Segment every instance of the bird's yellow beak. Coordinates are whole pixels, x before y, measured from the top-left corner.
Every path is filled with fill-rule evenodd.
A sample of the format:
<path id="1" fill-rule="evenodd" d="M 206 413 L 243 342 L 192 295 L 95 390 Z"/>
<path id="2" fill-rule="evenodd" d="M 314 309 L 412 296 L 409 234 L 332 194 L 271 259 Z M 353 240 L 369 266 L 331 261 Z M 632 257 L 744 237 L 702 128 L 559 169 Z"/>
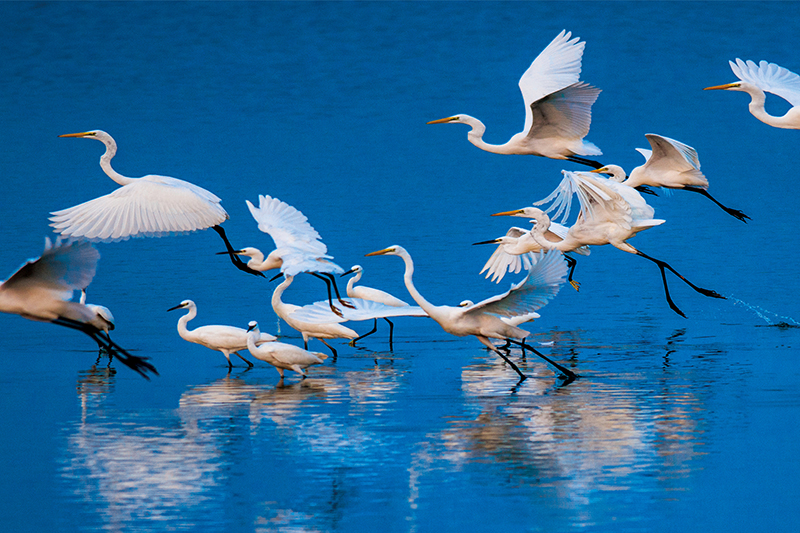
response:
<path id="1" fill-rule="evenodd" d="M 433 124 L 446 123 L 451 122 L 457 120 L 457 116 L 450 116 L 452 117 L 448 117 L 431 121 L 430 121 L 425 124 Z"/>
<path id="2" fill-rule="evenodd" d="M 370 252 L 372 253 L 365 254 L 365 256 L 369 256 L 384 255 L 393 251 L 395 251 L 394 250 L 395 249 L 392 247 L 384 249 L 378 251 Z"/>
<path id="3" fill-rule="evenodd" d="M 702 90 L 722 90 L 729 89 L 734 87 L 738 87 L 740 85 L 737 81 L 736 83 L 731 83 L 727 84 L 708 87 L 707 87 Z"/>
<path id="4" fill-rule="evenodd" d="M 603 168 L 595 169 L 588 172 L 590 173 L 610 173 L 608 168 L 606 167 L 601 167 Z"/>
<path id="5" fill-rule="evenodd" d="M 79 133 L 75 133 L 59 135 L 59 137 L 84 137 L 94 135 L 94 132 L 81 132 Z"/>
<path id="6" fill-rule="evenodd" d="M 513 216 L 519 214 L 523 212 L 523 210 L 519 209 L 516 210 L 503 212 L 493 214 L 490 216 Z"/>

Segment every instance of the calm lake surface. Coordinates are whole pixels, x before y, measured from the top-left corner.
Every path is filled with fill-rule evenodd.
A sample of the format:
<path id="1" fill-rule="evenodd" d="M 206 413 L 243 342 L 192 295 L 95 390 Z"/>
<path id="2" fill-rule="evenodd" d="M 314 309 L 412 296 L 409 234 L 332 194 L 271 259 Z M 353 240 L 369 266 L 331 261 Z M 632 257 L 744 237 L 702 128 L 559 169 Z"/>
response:
<path id="1" fill-rule="evenodd" d="M 400 259 L 363 255 L 396 243 L 405 246 L 416 260 L 416 286 L 433 303 L 454 305 L 504 292 L 514 275 L 497 285 L 477 275 L 492 249 L 471 244 L 499 236 L 522 221 L 488 215 L 523 207 L 547 195 L 573 165 L 531 156 L 502 156 L 479 151 L 466 140 L 467 127 L 424 123 L 465 112 L 487 123 L 486 141 L 501 144 L 521 129 L 524 115 L 517 82 L 534 57 L 564 28 L 586 41 L 582 79 L 601 88 L 588 138 L 605 152 L 599 160 L 631 169 L 644 161 L 634 148 L 647 146 L 645 132 L 670 136 L 696 148 L 716 199 L 753 217 L 744 225 L 698 195 L 679 192 L 646 198 L 667 223 L 637 236 L 632 244 L 728 299 L 706 299 L 670 275 L 671 294 L 688 319 L 668 309 L 656 266 L 606 245 L 578 262 L 579 293 L 566 285 L 529 328 L 541 350 L 582 376 L 565 387 L 539 359 L 511 353 L 531 378 L 518 385 L 515 373 L 473 338 L 452 338 L 427 318 L 396 319 L 393 352 L 388 347 L 386 324 L 356 348 L 334 341 L 339 357 L 313 369 L 303 382 L 265 365 L 229 370 L 222 355 L 182 340 L 176 332 L 177 314 L 165 310 L 190 297 L 200 310 L 192 325 L 261 323 L 261 329 L 298 345 L 303 339 L 275 316 L 268 301 L 275 284 L 232 269 L 214 232 L 97 245 L 102 257 L 88 300 L 111 308 L 117 320 L 114 341 L 155 363 L 161 375 L 148 382 L 118 363 L 99 358 L 93 341 L 76 332 L 8 315 L 0 315 L 0 403 L 0 523 L 5 531 L 752 531 L 795 531 L 799 528 L 800 346 L 796 160 L 800 131 L 772 129 L 748 114 L 746 94 L 701 89 L 734 81 L 729 59 L 769 60 L 799 73 L 800 4 L 748 2 L 344 3 L 0 3 L 0 94 L 3 104 L 0 278 L 42 252 L 49 214 L 115 189 L 98 165 L 102 145 L 57 135 L 94 129 L 110 131 L 120 145 L 114 168 L 126 175 L 164 174 L 191 181 L 220 195 L 231 219 L 224 225 L 234 245 L 273 249 L 244 204 L 268 193 L 304 211 L 340 265 L 364 265 L 364 283 L 406 298 Z M 321 282 L 300 277 L 283 298 L 300 305 L 325 298 Z M 766 106 L 777 115 L 788 107 L 777 97 Z"/>

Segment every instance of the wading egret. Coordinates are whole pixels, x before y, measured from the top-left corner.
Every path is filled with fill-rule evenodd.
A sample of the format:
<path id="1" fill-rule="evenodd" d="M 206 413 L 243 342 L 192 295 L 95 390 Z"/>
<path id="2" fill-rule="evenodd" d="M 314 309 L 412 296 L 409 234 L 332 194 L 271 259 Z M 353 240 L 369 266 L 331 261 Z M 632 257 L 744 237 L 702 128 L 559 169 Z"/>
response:
<path id="1" fill-rule="evenodd" d="M 199 344 L 213 350 L 219 351 L 226 357 L 229 369 L 233 367 L 230 357 L 231 353 L 237 354 L 250 368 L 253 364 L 237 352 L 247 348 L 247 339 L 248 333 L 246 329 L 225 325 L 208 325 L 189 330 L 187 326 L 188 322 L 195 318 L 197 314 L 197 306 L 193 300 L 185 300 L 167 311 L 182 309 L 188 309 L 187 313 L 180 318 L 177 325 L 177 330 L 181 338 L 189 342 Z M 261 333 L 260 337 L 256 340 L 257 344 L 275 341 L 276 337 L 266 333 Z"/>
<path id="2" fill-rule="evenodd" d="M 272 296 L 271 302 L 274 312 L 291 327 L 301 333 L 304 341 L 304 348 L 308 350 L 308 338 L 317 338 L 331 350 L 335 360 L 338 352 L 324 340 L 327 339 L 342 338 L 353 339 L 359 337 L 357 332 L 338 323 L 345 320 L 340 317 L 341 311 L 337 315 L 337 322 L 319 323 L 305 322 L 292 316 L 293 312 L 302 308 L 299 306 L 283 302 L 281 298 L 283 293 L 291 284 L 294 278 L 292 274 L 284 273 L 284 280 L 275 289 Z"/>
<path id="3" fill-rule="evenodd" d="M 63 210 L 52 212 L 51 225 L 57 233 L 74 238 L 81 237 L 91 241 L 110 242 L 125 240 L 131 237 L 159 237 L 175 233 L 182 233 L 211 228 L 223 239 L 228 249 L 233 250 L 221 225 L 229 216 L 220 204 L 221 199 L 207 190 L 188 182 L 167 176 L 149 175 L 138 178 L 132 178 L 121 175 L 111 167 L 111 161 L 117 151 L 116 141 L 106 132 L 99 129 L 85 132 L 61 135 L 60 137 L 70 137 L 94 139 L 104 143 L 106 150 L 100 160 L 100 166 L 109 178 L 122 186 L 111 193 Z M 249 270 L 237 256 L 229 254 L 232 262 L 239 269 L 260 276 L 264 274 Z"/>
<path id="4" fill-rule="evenodd" d="M 728 61 L 733 72 L 741 81 L 727 84 L 708 87 L 703 90 L 729 90 L 746 92 L 751 96 L 749 107 L 751 114 L 764 123 L 774 127 L 788 129 L 800 129 L 800 76 L 778 65 L 761 60 L 757 66 L 752 60 L 744 61 L 737 58 L 736 62 Z M 774 94 L 784 99 L 793 106 L 784 115 L 779 117 L 768 114 L 765 109 L 766 92 Z"/>
<path id="5" fill-rule="evenodd" d="M 647 163 L 633 169 L 628 177 L 619 165 L 608 165 L 591 172 L 608 174 L 614 180 L 639 190 L 643 187 L 651 186 L 686 190 L 704 195 L 729 214 L 746 223 L 749 217 L 741 211 L 729 208 L 717 201 L 707 190 L 709 184 L 707 179 L 700 170 L 700 163 L 696 150 L 690 146 L 670 138 L 654 134 L 645 134 L 653 150 L 636 148 L 645 158 Z"/>
<path id="6" fill-rule="evenodd" d="M 488 348 L 496 353 L 512 367 L 523 381 L 527 377 L 521 370 L 490 342 L 490 338 L 505 340 L 523 339 L 514 343 L 529 349 L 542 358 L 569 379 L 573 379 L 577 377 L 574 373 L 525 344 L 524 340 L 530 333 L 502 320 L 501 317 L 512 318 L 530 314 L 542 307 L 556 295 L 564 281 L 567 271 L 566 263 L 561 253 L 550 253 L 538 261 L 526 278 L 505 293 L 491 297 L 476 304 L 456 307 L 433 305 L 422 296 L 413 283 L 414 264 L 410 254 L 401 246 L 395 245 L 388 248 L 366 254 L 367 256 L 384 255 L 395 255 L 403 259 L 405 265 L 404 282 L 411 296 L 423 310 L 447 332 L 456 336 L 464 336 L 473 335 Z"/>
<path id="7" fill-rule="evenodd" d="M 601 245 L 610 244 L 621 250 L 643 257 L 657 264 L 661 272 L 666 298 L 670 308 L 681 316 L 686 316 L 674 303 L 670 296 L 666 279 L 665 268 L 672 272 L 696 291 L 708 297 L 725 298 L 714 291 L 697 287 L 664 261 L 654 258 L 634 248 L 627 241 L 639 232 L 664 223 L 664 219 L 653 219 L 654 211 L 635 189 L 605 178 L 597 178 L 590 173 L 562 171 L 565 177 L 555 192 L 536 204 L 553 201 L 551 208 L 556 210 L 557 214 L 563 211 L 568 214 L 573 192 L 578 196 L 581 208 L 575 224 L 571 226 L 564 240 L 557 242 L 548 241 L 544 236 L 551 222 L 549 216 L 539 208 L 530 207 L 495 214 L 522 217 L 532 219 L 534 223 L 532 234 L 544 248 L 569 252 L 585 245 Z"/>
<path id="8" fill-rule="evenodd" d="M 54 244 L 46 237 L 44 252 L 39 258 L 29 260 L 4 282 L 0 283 L 0 312 L 15 314 L 31 320 L 49 322 L 83 332 L 92 338 L 98 345 L 125 365 L 149 380 L 147 372 L 157 373 L 155 367 L 144 358 L 132 355 L 112 341 L 105 332 L 109 328 L 109 320 L 99 315 L 97 310 L 79 302 L 70 301 L 74 291 L 86 288 L 95 276 L 99 253 L 88 241 L 62 243 L 59 237 Z"/>
<path id="9" fill-rule="evenodd" d="M 332 286 L 340 303 L 345 306 L 349 305 L 341 299 L 335 280 L 334 274 L 341 274 L 345 271 L 338 265 L 329 260 L 333 258 L 327 254 L 327 248 L 317 231 L 310 224 L 306 216 L 294 207 L 276 198 L 266 195 L 259 195 L 259 206 L 255 207 L 248 199 L 246 203 L 260 230 L 270 235 L 277 247 L 265 257 L 259 249 L 251 247 L 228 251 L 234 254 L 248 257 L 247 267 L 260 272 L 276 269 L 280 269 L 281 273 L 294 276 L 302 272 L 310 273 L 326 282 L 331 310 L 340 315 L 339 310 L 333 305 L 331 287 Z"/>
<path id="10" fill-rule="evenodd" d="M 265 335 L 261 333 L 257 322 L 251 321 L 248 326 L 247 347 L 253 357 L 273 365 L 283 379 L 285 370 L 292 370 L 300 374 L 305 379 L 306 375 L 304 370 L 310 366 L 322 364 L 328 355 L 317 352 L 311 352 L 293 345 L 280 342 L 273 342 L 258 344 L 259 336 Z"/>
<path id="11" fill-rule="evenodd" d="M 525 107 L 525 122 L 523 131 L 514 135 L 509 141 L 501 145 L 493 145 L 482 141 L 486 127 L 481 121 L 468 115 L 461 114 L 429 122 L 427 124 L 450 123 L 460 123 L 469 125 L 468 141 L 479 148 L 492 153 L 534 155 L 555 159 L 567 160 L 597 168 L 603 165 L 594 161 L 580 157 L 602 155 L 601 149 L 589 142 L 582 139 L 588 134 L 591 121 L 591 108 L 601 90 L 579 81 L 584 44 L 578 38 L 570 39 L 571 32 L 562 31 L 539 55 L 521 77 L 519 84 Z"/>

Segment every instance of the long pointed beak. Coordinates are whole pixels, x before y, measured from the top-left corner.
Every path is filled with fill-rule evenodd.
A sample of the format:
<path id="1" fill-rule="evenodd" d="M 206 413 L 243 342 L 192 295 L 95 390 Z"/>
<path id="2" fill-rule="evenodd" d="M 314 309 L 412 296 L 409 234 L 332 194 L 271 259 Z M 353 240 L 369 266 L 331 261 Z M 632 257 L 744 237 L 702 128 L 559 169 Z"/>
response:
<path id="1" fill-rule="evenodd" d="M 515 210 L 503 212 L 493 214 L 490 216 L 514 216 L 523 212 L 524 211 L 520 209 L 516 209 L 518 210 Z"/>
<path id="2" fill-rule="evenodd" d="M 730 84 L 726 84 L 708 87 L 707 87 L 702 90 L 723 90 L 738 86 L 738 83 L 728 83 Z"/>
<path id="3" fill-rule="evenodd" d="M 607 168 L 606 167 L 602 167 L 597 169 L 595 169 L 587 172 L 592 173 L 600 173 L 607 174 L 609 173 Z"/>
<path id="4" fill-rule="evenodd" d="M 453 116 L 449 117 L 448 117 L 431 121 L 430 121 L 425 124 L 433 124 L 446 123 L 451 122 L 457 119 L 457 117 Z"/>
<path id="5" fill-rule="evenodd" d="M 492 240 L 477 242 L 473 243 L 473 245 L 492 244 L 494 244 L 498 242 L 498 239 L 492 239 Z"/>
<path id="6" fill-rule="evenodd" d="M 352 269 L 349 270 L 340 275 L 340 277 L 343 277 L 353 273 L 355 271 Z"/>
<path id="7" fill-rule="evenodd" d="M 247 332 L 248 330 L 248 332 L 253 330 L 257 327 L 259 326 L 255 325 L 252 325 L 254 326 L 248 326 Z"/>
<path id="8" fill-rule="evenodd" d="M 365 256 L 370 256 L 383 255 L 388 253 L 392 251 L 393 249 L 392 247 L 380 250 L 365 254 Z"/>
<path id="9" fill-rule="evenodd" d="M 183 304 L 180 304 L 178 305 L 168 309 L 167 312 L 183 308 L 184 307 Z"/>
<path id="10" fill-rule="evenodd" d="M 214 255 L 226 255 L 230 253 L 227 251 L 221 251 L 223 252 L 218 252 Z M 233 253 L 238 255 L 242 253 L 242 250 L 237 250 L 233 251 Z"/>
<path id="11" fill-rule="evenodd" d="M 90 132 L 80 132 L 78 133 L 64 134 L 57 136 L 60 137 L 83 137 L 93 134 Z"/>

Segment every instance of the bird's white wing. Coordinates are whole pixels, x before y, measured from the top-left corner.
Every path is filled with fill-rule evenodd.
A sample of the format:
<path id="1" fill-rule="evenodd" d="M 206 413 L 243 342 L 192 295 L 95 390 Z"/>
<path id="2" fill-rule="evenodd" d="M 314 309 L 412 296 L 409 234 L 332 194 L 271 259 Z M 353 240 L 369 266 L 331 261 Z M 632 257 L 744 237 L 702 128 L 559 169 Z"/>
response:
<path id="1" fill-rule="evenodd" d="M 343 317 L 339 317 L 332 312 L 328 300 L 320 301 L 300 307 L 291 314 L 291 318 L 309 323 L 322 323 L 370 320 L 376 318 L 387 318 L 405 316 L 412 316 L 423 317 L 428 315 L 419 306 L 409 306 L 399 307 L 391 306 L 377 302 L 355 298 L 344 298 L 343 300 L 355 305 L 355 309 L 341 306 Z"/>
<path id="2" fill-rule="evenodd" d="M 550 94 L 560 90 L 579 81 L 583 51 L 585 46 L 585 42 L 580 42 L 578 37 L 571 39 L 571 32 L 563 31 L 539 54 L 522 76 L 519 82 L 526 110 L 526 119 L 523 131 L 528 131 L 533 123 L 533 117 L 531 111 L 531 104 Z"/>
<path id="3" fill-rule="evenodd" d="M 52 292 L 54 297 L 64 300 L 71 300 L 73 291 L 82 289 L 90 284 L 95 274 L 100 255 L 98 251 L 87 241 L 74 241 L 63 244 L 59 238 L 53 246 L 50 240 L 46 239 L 45 249 L 41 257 L 29 260 L 23 265 L 0 286 L 1 291 L 22 291 L 30 289 L 44 290 Z"/>
<path id="4" fill-rule="evenodd" d="M 562 240 L 565 239 L 569 231 L 569 228 L 559 223 L 551 222 L 551 224 L 548 231 L 552 233 Z M 590 255 L 590 248 L 588 245 L 584 245 L 572 251 L 575 253 L 586 256 Z M 545 234 L 546 239 L 548 234 Z"/>
<path id="5" fill-rule="evenodd" d="M 311 352 L 294 345 L 280 342 L 271 342 L 261 347 L 262 351 L 267 351 L 276 360 L 287 365 L 292 365 L 296 364 L 300 365 L 323 364 L 324 360 L 328 356 L 315 352 Z"/>
<path id="6" fill-rule="evenodd" d="M 647 161 L 651 158 L 652 154 L 652 150 L 641 148 L 636 148 L 635 150 L 639 152 L 645 159 Z"/>
<path id="7" fill-rule="evenodd" d="M 571 212 L 572 202 L 573 196 L 578 193 L 578 182 L 573 179 L 571 175 L 564 173 L 564 177 L 554 190 L 546 197 L 532 204 L 535 206 L 542 206 L 550 204 L 545 211 L 554 220 L 561 216 L 561 223 L 567 223 Z"/>
<path id="8" fill-rule="evenodd" d="M 765 91 L 782 97 L 794 106 L 800 106 L 800 76 L 778 65 L 763 60 L 757 65 L 752 60 L 744 61 L 737 58 L 735 63 L 730 61 L 731 69 L 740 80 L 756 85 Z"/>
<path id="9" fill-rule="evenodd" d="M 568 271 L 567 265 L 562 253 L 558 251 L 538 252 L 543 255 L 529 272 L 525 279 L 514 285 L 505 293 L 484 300 L 465 310 L 465 314 L 476 313 L 489 313 L 504 317 L 516 317 L 529 314 L 539 309 L 556 296 L 566 279 Z"/>
<path id="10" fill-rule="evenodd" d="M 565 88 L 546 96 L 530 105 L 528 113 L 531 117 L 531 123 L 526 130 L 528 138 L 539 138 L 562 137 L 569 139 L 583 139 L 589 132 L 591 121 L 591 109 L 601 90 L 583 82 L 577 82 Z"/>
<path id="11" fill-rule="evenodd" d="M 159 237 L 175 233 L 183 233 L 212 227 L 226 221 L 229 216 L 219 203 L 220 199 L 208 191 L 190 183 L 170 177 L 149 175 L 139 178 L 111 193 L 64 210 L 53 212 L 50 221 L 55 231 L 65 236 L 85 238 L 92 241 L 111 242 L 125 240 L 131 237 Z"/>
<path id="12" fill-rule="evenodd" d="M 278 248 L 293 246 L 321 255 L 325 254 L 327 250 L 318 233 L 310 224 L 306 216 L 294 207 L 276 198 L 266 195 L 259 195 L 259 207 L 257 208 L 247 199 L 246 203 L 260 230 L 270 235 Z"/>
<path id="13" fill-rule="evenodd" d="M 288 251 L 281 256 L 283 263 L 280 269 L 282 273 L 294 276 L 302 272 L 319 272 L 340 275 L 344 273 L 343 268 L 329 260 L 330 256 L 320 257 L 315 254 L 312 255 L 287 246 Z"/>
<path id="14" fill-rule="evenodd" d="M 700 162 L 696 150 L 692 147 L 673 139 L 655 134 L 645 134 L 652 148 L 651 157 L 646 157 L 647 161 L 645 166 L 654 170 L 672 170 L 682 172 L 700 169 Z"/>
<path id="15" fill-rule="evenodd" d="M 487 261 L 483 268 L 478 274 L 482 274 L 486 271 L 486 276 L 487 280 L 491 275 L 491 281 L 498 283 L 502 280 L 506 272 L 515 273 L 519 273 L 522 269 L 529 270 L 536 260 L 537 256 L 531 252 L 520 254 L 510 254 L 504 250 L 505 245 L 500 244 Z"/>

